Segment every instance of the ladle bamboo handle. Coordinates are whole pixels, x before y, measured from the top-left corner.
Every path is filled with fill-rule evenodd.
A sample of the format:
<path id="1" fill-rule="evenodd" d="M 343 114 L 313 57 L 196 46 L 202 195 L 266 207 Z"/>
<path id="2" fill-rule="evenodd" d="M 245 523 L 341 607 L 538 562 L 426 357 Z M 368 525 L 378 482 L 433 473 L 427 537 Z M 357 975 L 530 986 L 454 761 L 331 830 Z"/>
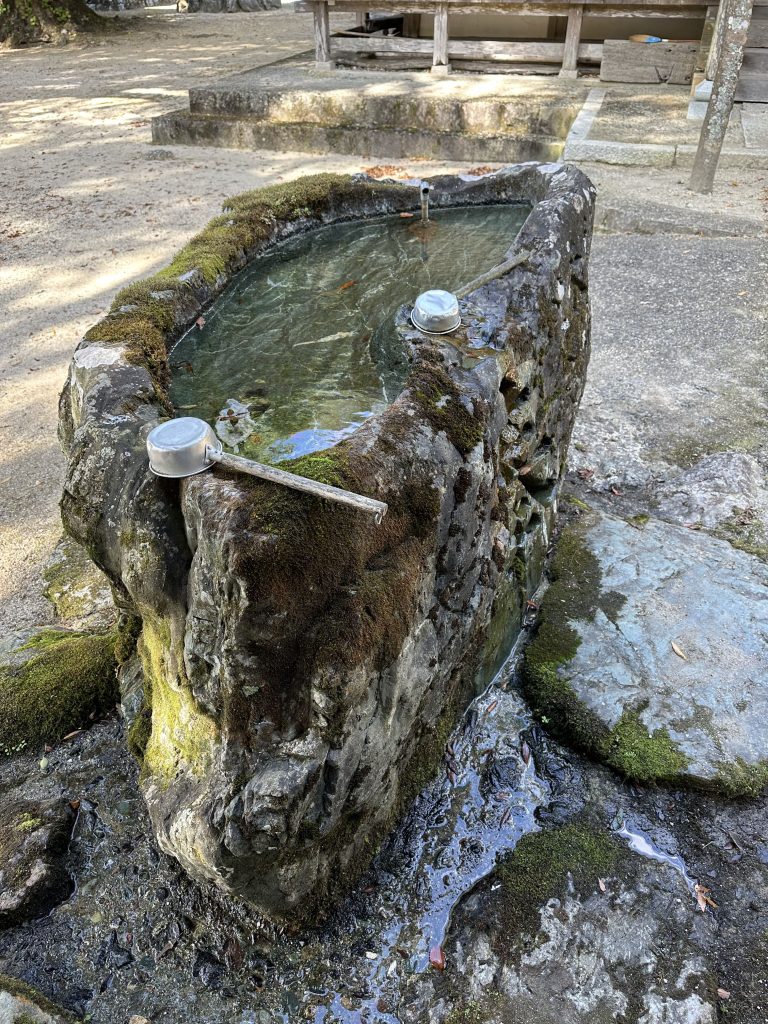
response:
<path id="1" fill-rule="evenodd" d="M 235 471 L 241 472 L 285 486 L 312 494 L 321 498 L 350 506 L 373 515 L 376 523 L 380 523 L 388 508 L 386 503 L 336 487 L 237 456 L 221 452 L 209 445 L 206 450 L 207 459 Z"/>
<path id="2" fill-rule="evenodd" d="M 513 257 L 497 265 L 460 288 L 455 293 L 457 298 L 463 298 L 484 285 L 508 272 L 515 267 L 527 261 L 531 255 L 531 251 L 521 251 Z"/>

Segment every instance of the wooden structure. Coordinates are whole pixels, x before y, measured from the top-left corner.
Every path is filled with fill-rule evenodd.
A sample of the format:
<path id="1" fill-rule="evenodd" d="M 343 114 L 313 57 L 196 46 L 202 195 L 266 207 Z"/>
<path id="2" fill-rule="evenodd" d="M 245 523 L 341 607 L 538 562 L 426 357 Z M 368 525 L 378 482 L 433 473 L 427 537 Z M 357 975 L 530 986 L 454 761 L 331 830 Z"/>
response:
<path id="1" fill-rule="evenodd" d="M 743 64 L 736 89 L 735 100 L 741 102 L 768 103 L 768 0 L 755 0 L 743 56 Z"/>
<path id="2" fill-rule="evenodd" d="M 323 0 L 305 0 L 296 4 L 296 11 L 311 11 L 314 16 L 316 60 L 327 67 L 336 60 L 359 54 L 370 54 L 431 57 L 433 70 L 438 73 L 449 71 L 451 60 L 471 60 L 491 63 L 559 64 L 561 77 L 576 77 L 578 62 L 600 64 L 603 54 L 603 42 L 583 42 L 581 36 L 584 17 L 704 18 L 708 5 L 690 0 L 592 0 L 586 3 L 543 0 L 374 0 Z M 567 19 L 563 41 L 451 39 L 448 29 L 449 14 L 496 14 L 505 14 Z M 375 32 L 375 25 L 366 24 L 365 14 L 373 8 L 385 15 L 402 15 L 402 35 L 380 35 Z M 331 34 L 329 12 L 350 14 L 356 21 L 349 29 Z M 432 38 L 419 37 L 420 15 L 433 15 L 434 27 Z"/>

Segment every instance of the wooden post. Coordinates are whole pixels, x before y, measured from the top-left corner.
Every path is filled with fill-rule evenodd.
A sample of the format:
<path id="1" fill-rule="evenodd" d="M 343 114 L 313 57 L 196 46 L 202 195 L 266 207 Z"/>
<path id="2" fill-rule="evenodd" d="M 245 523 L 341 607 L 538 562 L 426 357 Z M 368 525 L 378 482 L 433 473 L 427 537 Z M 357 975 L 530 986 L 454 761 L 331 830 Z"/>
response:
<path id="1" fill-rule="evenodd" d="M 325 67 L 332 67 L 328 3 L 324 0 L 318 0 L 313 4 L 314 22 L 314 37 L 316 61 L 318 65 Z"/>
<path id="2" fill-rule="evenodd" d="M 436 6 L 434 21 L 434 33 L 433 65 L 432 69 L 433 73 L 444 74 L 448 73 L 450 69 L 448 58 L 448 9 L 447 4 L 441 3 Z"/>
<path id="3" fill-rule="evenodd" d="M 705 116 L 689 185 L 690 190 L 702 193 L 711 192 L 719 158 L 728 125 L 740 72 L 752 13 L 753 0 L 726 0 L 726 9 L 723 13 L 724 28 L 721 51 L 718 57 L 711 98 Z"/>
<path id="4" fill-rule="evenodd" d="M 583 17 L 583 4 L 574 4 L 569 9 L 561 69 L 558 76 L 565 78 L 576 78 L 578 74 L 577 67 L 578 53 Z"/>

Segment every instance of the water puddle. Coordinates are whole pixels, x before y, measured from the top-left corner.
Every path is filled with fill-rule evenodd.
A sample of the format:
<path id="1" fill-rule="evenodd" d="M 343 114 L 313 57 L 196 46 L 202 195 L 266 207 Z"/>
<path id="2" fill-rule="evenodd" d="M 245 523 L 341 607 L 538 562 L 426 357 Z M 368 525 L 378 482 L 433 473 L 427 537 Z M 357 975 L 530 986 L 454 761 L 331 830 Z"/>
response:
<path id="1" fill-rule="evenodd" d="M 680 874 L 691 894 L 696 897 L 696 888 L 697 881 L 688 874 L 687 868 L 682 858 L 678 855 L 672 855 L 663 851 L 644 833 L 638 829 L 629 827 L 624 821 L 614 834 L 627 841 L 630 850 L 642 857 L 665 864 Z"/>
<path id="2" fill-rule="evenodd" d="M 436 210 L 425 229 L 416 218 L 387 217 L 326 227 L 286 241 L 245 270 L 206 313 L 203 328 L 193 327 L 169 354 L 172 371 L 171 399 L 178 410 L 211 422 L 226 447 L 262 461 L 278 461 L 330 447 L 355 431 L 367 418 L 386 407 L 401 389 L 405 368 L 392 321 L 399 306 L 429 288 L 455 289 L 501 261 L 530 211 L 527 205 L 504 205 Z"/>

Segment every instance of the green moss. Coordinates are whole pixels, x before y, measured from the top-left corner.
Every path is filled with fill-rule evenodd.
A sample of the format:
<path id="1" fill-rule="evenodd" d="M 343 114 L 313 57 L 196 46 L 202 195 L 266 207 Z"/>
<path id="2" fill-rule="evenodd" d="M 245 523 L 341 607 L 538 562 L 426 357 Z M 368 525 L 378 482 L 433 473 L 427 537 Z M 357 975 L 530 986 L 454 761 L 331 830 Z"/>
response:
<path id="1" fill-rule="evenodd" d="M 755 798 L 760 796 L 768 785 L 768 761 L 755 765 L 747 764 L 741 757 L 734 762 L 722 763 L 719 768 L 714 785 L 715 789 L 731 798 L 746 797 Z"/>
<path id="2" fill-rule="evenodd" d="M 498 1013 L 502 1000 L 500 993 L 494 992 L 486 994 L 482 1000 L 471 1000 L 454 1007 L 444 1019 L 443 1024 L 485 1024 Z"/>
<path id="3" fill-rule="evenodd" d="M 25 812 L 13 826 L 17 831 L 32 831 L 41 826 L 43 823 L 42 819 L 35 817 L 27 812 Z"/>
<path id="4" fill-rule="evenodd" d="M 735 548 L 768 562 L 768 536 L 762 522 L 757 514 L 752 509 L 734 509 L 733 514 L 713 531 L 716 536 L 727 541 Z"/>
<path id="5" fill-rule="evenodd" d="M 75 1024 L 81 1019 L 48 999 L 30 985 L 16 978 L 0 973 L 0 992 L 5 992 L 21 1000 L 26 1001 L 38 1009 L 68 1024 Z M 22 1016 L 33 1016 L 22 1011 Z M 32 1017 L 33 1021 L 37 1024 L 37 1018 Z M 17 1014 L 14 1024 L 19 1019 Z"/>
<path id="6" fill-rule="evenodd" d="M 125 344 L 127 361 L 148 368 L 154 382 L 158 399 L 170 410 L 168 391 L 170 376 L 167 358 L 168 347 L 188 324 L 190 302 L 194 303 L 189 282 L 180 279 L 195 271 L 211 286 L 241 268 L 252 253 L 272 241 L 278 222 L 303 217 L 320 218 L 322 214 L 343 202 L 400 197 L 399 208 L 415 204 L 416 194 L 414 188 L 405 185 L 356 182 L 348 175 L 318 174 L 248 192 L 225 202 L 225 214 L 215 218 L 178 253 L 167 266 L 151 277 L 128 286 L 115 297 L 109 316 L 85 334 L 89 341 Z"/>
<path id="7" fill-rule="evenodd" d="M 183 771 L 201 777 L 210 767 L 214 747 L 219 738 L 217 723 L 199 708 L 183 674 L 181 652 L 172 650 L 170 627 L 167 622 L 145 619 L 139 644 L 145 679 L 145 700 L 151 704 L 151 729 L 147 737 L 147 725 L 137 726 L 130 731 L 129 742 L 136 752 L 143 748 L 143 776 L 150 776 L 166 787 Z M 136 722 L 141 722 L 145 716 L 141 712 Z"/>
<path id="8" fill-rule="evenodd" d="M 590 507 L 588 504 L 572 493 L 563 494 L 563 500 L 568 504 L 581 511 L 591 511 Z"/>
<path id="9" fill-rule="evenodd" d="M 562 899 L 572 886 L 579 895 L 587 896 L 598 888 L 598 878 L 610 876 L 617 868 L 626 853 L 611 834 L 598 831 L 584 821 L 576 821 L 557 828 L 525 835 L 496 871 L 501 884 L 499 907 L 501 922 L 499 941 L 508 941 L 508 935 L 535 934 L 538 929 L 540 908 L 553 898 Z"/>
<path id="10" fill-rule="evenodd" d="M 483 422 L 467 409 L 461 400 L 461 392 L 443 366 L 421 362 L 413 369 L 408 379 L 407 386 L 436 433 L 445 432 L 452 444 L 466 457 L 483 439 Z"/>
<path id="11" fill-rule="evenodd" d="M 569 525 L 561 535 L 551 567 L 552 583 L 542 602 L 540 623 L 535 636 L 525 651 L 522 677 L 525 688 L 539 717 L 554 733 L 608 764 L 627 777 L 641 782 L 678 780 L 687 763 L 664 728 L 649 733 L 640 719 L 642 708 L 626 709 L 618 723 L 611 729 L 580 699 L 569 681 L 567 667 L 579 651 L 580 639 L 571 622 L 592 621 L 598 609 L 615 622 L 624 602 L 622 594 L 602 591 L 600 564 L 583 539 L 584 524 Z"/>
<path id="12" fill-rule="evenodd" d="M 114 706 L 118 698 L 114 651 L 115 633 L 92 635 L 53 630 L 46 630 L 24 646 L 35 653 L 20 665 L 0 666 L 0 753 L 19 749 L 20 744 L 38 747 L 45 743 L 54 744 L 69 732 L 87 725 L 91 714 L 100 713 Z"/>
<path id="13" fill-rule="evenodd" d="M 650 517 L 647 513 L 638 513 L 629 518 L 629 523 L 639 529 L 643 529 L 650 519 Z"/>
<path id="14" fill-rule="evenodd" d="M 139 616 L 125 613 L 121 617 L 117 627 L 117 637 L 115 647 L 115 656 L 119 665 L 125 664 L 133 654 L 136 649 L 137 642 L 141 629 L 141 620 Z"/>
<path id="15" fill-rule="evenodd" d="M 620 720 L 611 732 L 603 755 L 605 760 L 613 767 L 628 777 L 641 782 L 660 781 L 674 782 L 686 768 L 687 761 L 674 744 L 665 729 L 657 729 L 651 735 L 641 722 L 638 710 L 625 710 Z"/>

